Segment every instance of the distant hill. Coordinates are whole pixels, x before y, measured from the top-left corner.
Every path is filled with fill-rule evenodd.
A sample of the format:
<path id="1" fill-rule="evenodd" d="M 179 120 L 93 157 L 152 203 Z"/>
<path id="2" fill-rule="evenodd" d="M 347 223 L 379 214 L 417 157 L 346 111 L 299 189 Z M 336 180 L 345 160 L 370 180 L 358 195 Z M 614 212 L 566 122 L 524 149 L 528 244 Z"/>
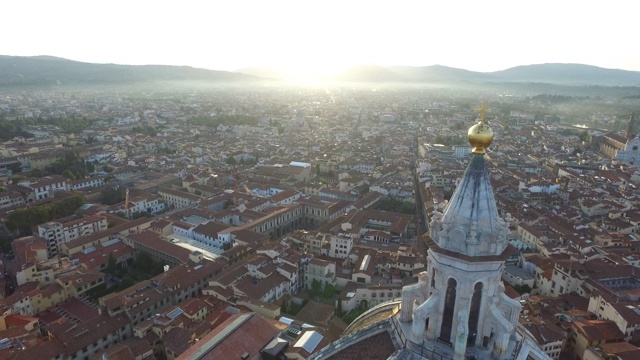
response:
<path id="1" fill-rule="evenodd" d="M 640 72 L 615 69 L 610 69 L 581 64 L 571 64 L 549 63 L 535 65 L 519 66 L 500 71 L 494 72 L 488 74 L 495 80 L 526 82 L 540 82 L 579 85 L 596 85 L 619 86 L 640 86 Z"/>
<path id="2" fill-rule="evenodd" d="M 13 85 L 36 85 L 69 84 L 81 85 L 134 83 L 156 81 L 191 81 L 214 82 L 240 82 L 262 80 L 258 77 L 233 72 L 209 70 L 184 66 L 152 65 L 126 65 L 86 63 L 48 56 L 21 57 L 0 55 L 0 86 Z"/>
<path id="3" fill-rule="evenodd" d="M 395 66 L 390 68 L 392 70 L 410 81 L 433 82 L 467 81 L 486 81 L 486 74 L 467 70 L 439 65 L 433 65 L 431 66 L 420 67 L 408 66 Z"/>
<path id="4" fill-rule="evenodd" d="M 384 67 L 372 64 L 366 64 L 352 67 L 347 69 L 335 76 L 334 80 L 354 82 L 392 82 L 396 83 L 401 82 L 411 81 L 411 80 L 389 68 Z"/>
<path id="5" fill-rule="evenodd" d="M 258 67 L 241 69 L 236 72 L 209 70 L 184 66 L 152 65 L 127 65 L 86 63 L 48 56 L 21 57 L 0 55 L 0 86 L 17 85 L 45 85 L 66 84 L 85 85 L 132 84 L 157 81 L 195 81 L 209 83 L 222 83 L 227 82 L 238 83 L 282 79 L 287 78 L 283 72 L 268 68 Z M 469 83 L 488 84 L 533 83 L 563 85 L 640 86 L 640 72 L 604 68 L 580 64 L 552 64 L 543 64 L 519 66 L 497 72 L 478 72 L 438 65 L 420 67 L 412 66 L 393 66 L 387 67 L 369 64 L 352 67 L 333 76 L 328 80 L 351 82 L 397 83 L 425 84 L 430 83 Z"/>
<path id="6" fill-rule="evenodd" d="M 235 71 L 237 73 L 249 75 L 262 78 L 269 79 L 282 79 L 286 76 L 280 71 L 267 67 L 248 67 L 246 68 L 242 68 Z"/>
<path id="7" fill-rule="evenodd" d="M 616 86 L 640 86 L 640 72 L 602 68 L 594 66 L 579 64 L 539 64 L 521 66 L 494 72 L 478 72 L 438 65 L 421 67 L 409 66 L 398 66 L 386 67 L 366 65 L 352 68 L 336 77 L 336 80 L 351 81 L 386 82 L 437 83 L 460 82 L 489 83 L 503 82 L 512 83 L 543 83 L 567 85 L 593 85 Z"/>

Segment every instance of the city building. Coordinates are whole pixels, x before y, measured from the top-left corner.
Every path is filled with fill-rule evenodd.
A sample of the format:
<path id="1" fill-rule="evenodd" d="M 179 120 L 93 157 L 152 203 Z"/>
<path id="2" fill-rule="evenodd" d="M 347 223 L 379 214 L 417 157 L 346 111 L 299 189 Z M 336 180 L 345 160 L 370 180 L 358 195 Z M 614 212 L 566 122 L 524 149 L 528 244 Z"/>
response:
<path id="1" fill-rule="evenodd" d="M 61 248 L 62 244 L 75 240 L 82 237 L 106 230 L 108 225 L 105 217 L 94 215 L 78 219 L 71 220 L 63 223 L 53 221 L 38 225 L 38 235 L 46 241 L 50 256 L 61 253 Z"/>

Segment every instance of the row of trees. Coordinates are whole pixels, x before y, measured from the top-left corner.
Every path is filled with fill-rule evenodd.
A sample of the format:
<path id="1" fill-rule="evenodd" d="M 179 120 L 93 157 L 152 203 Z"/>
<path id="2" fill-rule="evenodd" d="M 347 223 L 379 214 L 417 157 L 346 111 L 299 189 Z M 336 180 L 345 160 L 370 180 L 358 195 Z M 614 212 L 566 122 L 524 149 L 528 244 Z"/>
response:
<path id="1" fill-rule="evenodd" d="M 311 296 L 320 300 L 332 299 L 336 294 L 336 287 L 328 282 L 323 285 L 319 280 L 314 279 L 311 284 L 311 288 L 308 291 Z"/>
<path id="2" fill-rule="evenodd" d="M 396 199 L 387 197 L 381 200 L 378 206 L 378 209 L 382 210 L 395 212 L 407 214 L 415 214 L 416 210 L 416 205 L 410 202 L 406 202 Z"/>
<path id="3" fill-rule="evenodd" d="M 67 134 L 78 134 L 93 125 L 96 120 L 85 118 L 87 117 L 77 117 L 73 116 L 68 117 L 27 119 L 15 120 L 10 121 L 5 119 L 0 119 L 0 141 L 5 141 L 13 139 L 15 137 L 33 137 L 33 135 L 25 131 L 24 132 L 24 127 L 30 125 L 52 125 L 61 129 L 62 133 Z"/>
<path id="4" fill-rule="evenodd" d="M 79 207 L 83 205 L 85 200 L 83 196 L 79 195 L 74 195 L 58 201 L 37 206 L 18 209 L 9 214 L 6 224 L 7 228 L 11 231 L 18 232 L 19 235 L 27 235 L 31 234 L 31 229 L 39 224 L 55 219 L 72 215 Z"/>
<path id="5" fill-rule="evenodd" d="M 69 117 L 64 117 L 44 119 L 39 118 L 34 122 L 37 124 L 47 124 L 56 126 L 60 128 L 64 134 L 68 134 L 72 133 L 75 134 L 79 134 L 84 130 L 92 126 L 96 120 L 83 117 L 76 117 L 74 114 Z"/>
<path id="6" fill-rule="evenodd" d="M 148 279 L 157 275 L 164 271 L 164 264 L 154 261 L 150 256 L 144 253 L 139 253 L 134 260 L 130 259 L 124 267 L 118 266 L 117 262 L 114 256 L 110 254 L 108 259 L 107 266 L 104 272 L 109 275 L 109 279 L 115 283 L 108 287 L 109 282 L 93 288 L 86 293 L 88 297 L 95 302 L 100 298 L 109 294 L 125 290 L 135 284 Z"/>
<path id="7" fill-rule="evenodd" d="M 132 132 L 137 133 L 144 134 L 153 137 L 157 136 L 157 129 L 152 126 L 147 125 L 145 126 L 136 126 L 132 128 Z"/>
<path id="8" fill-rule="evenodd" d="M 63 156 L 58 159 L 50 165 L 45 168 L 45 172 L 49 174 L 61 175 L 72 181 L 87 176 L 95 170 L 93 163 L 84 161 L 76 152 L 70 151 L 66 151 Z"/>
<path id="9" fill-rule="evenodd" d="M 466 138 L 457 136 L 447 136 L 437 135 L 434 140 L 435 145 L 436 144 L 441 144 L 446 146 L 463 145 L 468 145 Z"/>
<path id="10" fill-rule="evenodd" d="M 292 301 L 284 301 L 281 306 L 281 311 L 284 313 L 295 316 L 296 315 L 306 306 L 309 301 L 310 300 L 306 299 L 300 304 L 295 303 Z"/>
<path id="11" fill-rule="evenodd" d="M 126 191 L 125 187 L 121 186 L 105 186 L 101 192 L 101 203 L 107 205 L 113 205 L 121 202 L 125 200 L 126 195 Z"/>
<path id="12" fill-rule="evenodd" d="M 230 156 L 226 159 L 226 163 L 230 165 L 254 165 L 258 163 L 257 157 L 251 156 L 243 156 L 241 157 L 239 163 L 234 156 Z"/>
<path id="13" fill-rule="evenodd" d="M 12 121 L 4 120 L 0 120 L 0 141 L 7 141 L 12 139 L 15 137 L 33 137 L 33 135 L 23 130 L 22 126 L 16 124 Z"/>

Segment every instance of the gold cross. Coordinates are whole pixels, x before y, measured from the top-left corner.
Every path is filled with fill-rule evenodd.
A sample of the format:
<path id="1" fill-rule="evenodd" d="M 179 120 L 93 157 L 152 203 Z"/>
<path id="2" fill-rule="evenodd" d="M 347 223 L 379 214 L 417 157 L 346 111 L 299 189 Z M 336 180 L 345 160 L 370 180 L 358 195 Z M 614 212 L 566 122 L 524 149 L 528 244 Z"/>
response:
<path id="1" fill-rule="evenodd" d="M 485 114 L 490 112 L 490 110 L 486 108 L 486 101 L 482 101 L 482 104 L 480 109 L 479 109 L 475 111 L 480 113 L 480 122 L 484 124 L 484 122 Z"/>

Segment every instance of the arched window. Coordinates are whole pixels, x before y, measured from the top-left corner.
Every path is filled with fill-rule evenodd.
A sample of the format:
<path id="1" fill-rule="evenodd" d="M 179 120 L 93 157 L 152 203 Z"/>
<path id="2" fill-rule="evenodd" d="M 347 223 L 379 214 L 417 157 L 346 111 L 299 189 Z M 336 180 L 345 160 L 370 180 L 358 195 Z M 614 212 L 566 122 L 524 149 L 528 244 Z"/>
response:
<path id="1" fill-rule="evenodd" d="M 451 333 L 453 322 L 454 312 L 456 297 L 456 289 L 457 283 L 455 279 L 449 278 L 445 298 L 445 302 L 443 312 L 443 319 L 440 332 L 440 338 L 444 339 L 445 341 L 450 342 Z"/>
<path id="2" fill-rule="evenodd" d="M 474 287 L 474 291 L 472 297 L 468 323 L 469 335 L 467 339 L 467 344 L 473 346 L 474 342 L 475 343 L 477 335 L 479 318 L 481 306 L 482 296 L 483 282 L 478 282 Z"/>
<path id="3" fill-rule="evenodd" d="M 432 268 L 431 285 L 432 289 L 435 288 L 435 268 Z"/>

